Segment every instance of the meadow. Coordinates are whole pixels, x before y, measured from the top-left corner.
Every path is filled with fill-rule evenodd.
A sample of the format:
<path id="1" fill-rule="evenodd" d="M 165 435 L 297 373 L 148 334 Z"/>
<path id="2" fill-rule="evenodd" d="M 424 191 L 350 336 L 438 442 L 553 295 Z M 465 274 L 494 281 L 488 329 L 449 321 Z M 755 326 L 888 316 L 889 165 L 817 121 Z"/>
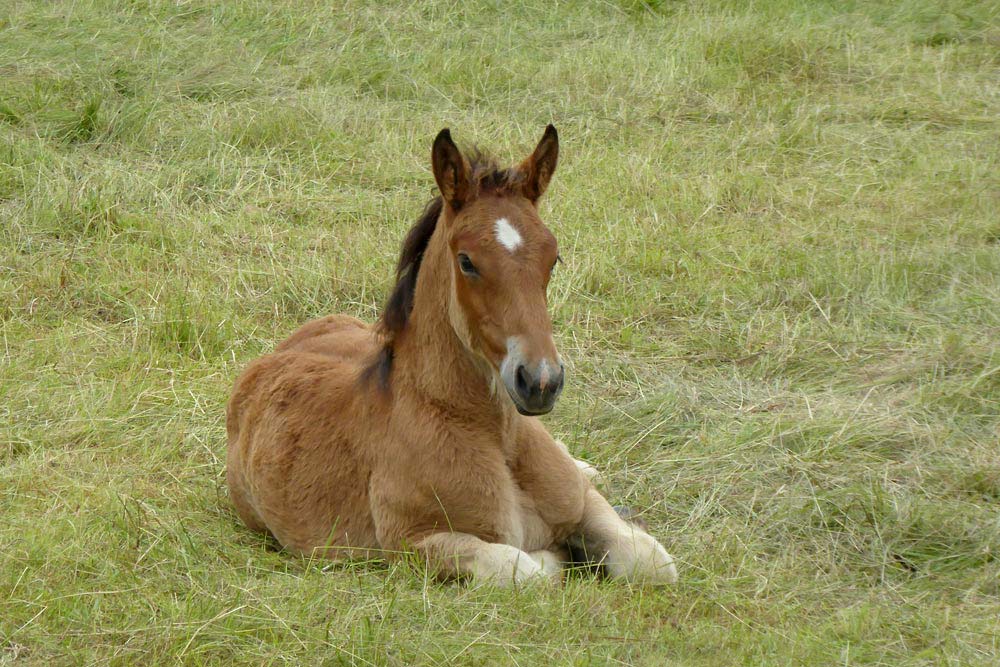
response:
<path id="1" fill-rule="evenodd" d="M 1000 9 L 995 3 L 957 0 L 849 1 L 392 2 L 1 0 L 0 5 L 0 666 L 63 665 L 1000 665 Z M 310 318 L 341 311 L 372 321 L 386 296 L 401 238 L 434 192 L 429 145 L 440 128 L 509 162 L 525 157 L 550 121 L 561 131 L 560 165 L 542 208 L 564 258 L 548 291 L 558 345 L 567 365 L 567 389 L 546 425 L 603 473 L 606 496 L 636 508 L 679 563 L 680 584 L 651 590 L 574 575 L 561 586 L 505 590 L 434 582 L 417 562 L 336 564 L 290 556 L 244 528 L 231 510 L 224 481 L 224 405 L 242 367 Z"/>

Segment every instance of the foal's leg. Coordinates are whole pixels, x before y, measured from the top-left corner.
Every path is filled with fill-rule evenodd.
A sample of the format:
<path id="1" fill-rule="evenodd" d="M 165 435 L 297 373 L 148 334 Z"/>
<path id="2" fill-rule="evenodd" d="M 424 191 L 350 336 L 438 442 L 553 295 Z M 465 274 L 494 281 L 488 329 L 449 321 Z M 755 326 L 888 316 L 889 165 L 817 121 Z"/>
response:
<path id="1" fill-rule="evenodd" d="M 601 554 L 600 559 L 609 577 L 647 584 L 668 584 L 677 582 L 677 572 L 674 560 L 655 539 L 636 525 L 623 520 L 603 496 L 595 488 L 591 487 L 586 490 L 583 519 L 580 524 L 580 532 L 588 552 Z"/>
<path id="2" fill-rule="evenodd" d="M 443 575 L 451 577 L 467 575 L 476 580 L 487 581 L 500 586 L 508 586 L 558 577 L 558 566 L 553 572 L 554 556 L 547 562 L 540 562 L 527 553 L 511 545 L 486 542 L 472 534 L 439 532 L 427 536 L 414 543 L 415 550 L 426 557 L 429 563 Z"/>

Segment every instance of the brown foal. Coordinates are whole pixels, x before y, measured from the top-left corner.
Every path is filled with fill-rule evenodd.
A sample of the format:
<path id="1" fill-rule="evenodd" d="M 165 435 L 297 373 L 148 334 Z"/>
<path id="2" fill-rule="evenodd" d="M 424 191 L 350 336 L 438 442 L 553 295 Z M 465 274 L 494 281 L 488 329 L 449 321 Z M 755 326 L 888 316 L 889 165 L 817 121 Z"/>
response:
<path id="1" fill-rule="evenodd" d="M 440 193 L 406 237 L 397 269 L 397 282 L 379 324 L 372 326 L 347 316 L 333 315 L 305 324 L 270 354 L 254 361 L 237 380 L 227 411 L 229 492 L 240 516 L 250 528 L 271 533 L 287 550 L 333 558 L 391 556 L 404 552 L 420 553 L 441 576 L 464 576 L 505 584 L 557 577 L 568 560 L 567 544 L 583 542 L 609 576 L 656 584 L 676 581 L 674 559 L 647 533 L 619 516 L 588 479 L 593 469 L 570 456 L 565 446 L 553 439 L 536 416 L 550 412 L 563 387 L 564 367 L 554 344 L 545 291 L 558 256 L 556 239 L 539 217 L 537 205 L 557 167 L 558 135 L 550 124 L 532 155 L 515 167 L 502 170 L 483 158 L 465 159 L 444 129 L 432 145 L 432 167 Z"/>

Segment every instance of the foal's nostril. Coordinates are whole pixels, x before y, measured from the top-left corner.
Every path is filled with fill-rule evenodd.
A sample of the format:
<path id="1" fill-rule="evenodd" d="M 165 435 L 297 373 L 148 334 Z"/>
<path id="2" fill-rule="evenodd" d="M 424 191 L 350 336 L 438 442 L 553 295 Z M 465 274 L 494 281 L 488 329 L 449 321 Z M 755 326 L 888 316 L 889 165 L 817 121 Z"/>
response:
<path id="1" fill-rule="evenodd" d="M 516 376 L 516 386 L 518 393 L 525 397 L 529 396 L 531 391 L 531 379 L 525 366 L 521 365 L 517 367 Z"/>

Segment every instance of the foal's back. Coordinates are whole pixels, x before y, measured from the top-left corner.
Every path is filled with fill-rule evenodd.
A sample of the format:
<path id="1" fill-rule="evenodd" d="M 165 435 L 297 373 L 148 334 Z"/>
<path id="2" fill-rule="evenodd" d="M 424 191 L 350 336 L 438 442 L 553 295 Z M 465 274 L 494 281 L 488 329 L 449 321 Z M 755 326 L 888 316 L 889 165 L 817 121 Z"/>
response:
<path id="1" fill-rule="evenodd" d="M 364 551 L 378 547 L 368 508 L 367 479 L 371 468 L 364 449 L 357 445 L 364 412 L 371 408 L 358 399 L 356 382 L 377 346 L 370 326 L 350 317 L 335 315 L 308 322 L 276 347 L 276 351 L 253 362 L 237 381 L 227 412 L 228 457 L 227 464 L 228 486 L 238 513 L 249 527 L 262 532 L 271 532 L 284 547 L 311 554 L 317 545 L 329 545 L 333 556 L 347 549 Z"/>
<path id="2" fill-rule="evenodd" d="M 300 352 L 320 354 L 361 365 L 374 352 L 376 343 L 370 326 L 355 318 L 343 315 L 330 315 L 310 322 L 302 326 L 276 347 L 275 352 Z"/>

